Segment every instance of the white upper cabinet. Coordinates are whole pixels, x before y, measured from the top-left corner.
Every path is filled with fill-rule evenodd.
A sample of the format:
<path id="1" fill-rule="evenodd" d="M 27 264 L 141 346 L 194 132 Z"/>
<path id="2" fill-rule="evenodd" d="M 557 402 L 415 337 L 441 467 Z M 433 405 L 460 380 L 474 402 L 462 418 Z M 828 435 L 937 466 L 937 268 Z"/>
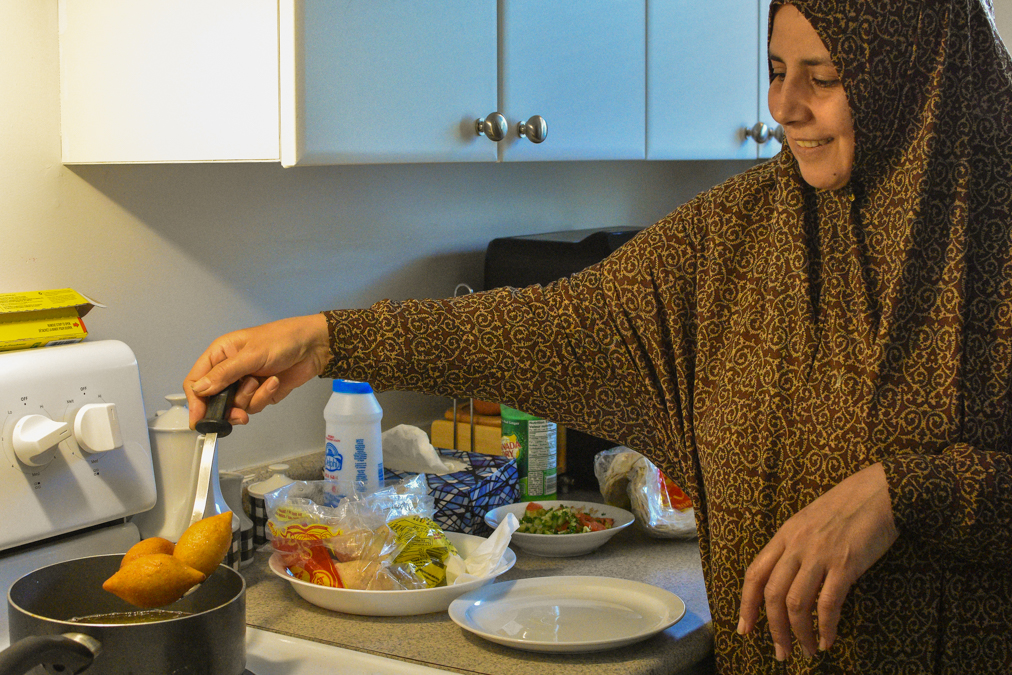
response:
<path id="1" fill-rule="evenodd" d="M 59 0 L 63 161 L 67 163 L 140 162 L 280 161 L 284 165 L 414 162 L 755 158 L 779 151 L 777 140 L 758 146 L 743 133 L 760 121 L 775 129 L 766 109 L 766 0 L 551 0 Z M 475 133 L 476 119 L 497 119 L 486 136 Z"/>
<path id="2" fill-rule="evenodd" d="M 509 122 L 507 138 L 500 142 L 502 159 L 509 161 L 612 159 L 644 159 L 645 140 L 645 93 L 646 21 L 644 0 L 591 0 L 547 2 L 543 0 L 502 0 L 500 35 L 500 68 L 499 110 Z M 535 116 L 543 118 L 548 135 L 538 144 L 518 135 L 517 126 Z"/>
<path id="3" fill-rule="evenodd" d="M 280 0 L 282 165 L 470 161 L 497 161 L 497 147 L 475 133 L 475 120 L 497 109 L 497 13 L 496 0 Z"/>
<path id="4" fill-rule="evenodd" d="M 776 127 L 769 115 L 766 100 L 768 81 L 766 58 L 766 14 L 769 0 L 709 0 L 705 2 L 687 2 L 683 0 L 649 0 L 647 21 L 647 159 L 752 159 L 774 155 L 781 146 L 771 133 Z M 767 125 L 768 140 L 761 145 L 745 134 L 761 122 Z"/>
<path id="5" fill-rule="evenodd" d="M 59 0 L 61 82 L 62 154 L 64 163 L 133 162 L 277 161 L 279 157 L 279 125 L 277 0 L 173 0 L 169 2 L 142 0 Z"/>

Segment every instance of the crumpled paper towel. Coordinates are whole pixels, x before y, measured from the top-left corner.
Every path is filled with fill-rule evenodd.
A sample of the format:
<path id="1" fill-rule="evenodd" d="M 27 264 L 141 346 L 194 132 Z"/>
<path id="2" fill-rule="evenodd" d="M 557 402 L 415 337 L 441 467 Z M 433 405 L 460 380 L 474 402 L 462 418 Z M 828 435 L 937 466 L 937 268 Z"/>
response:
<path id="1" fill-rule="evenodd" d="M 459 460 L 442 458 L 431 444 L 425 431 L 415 426 L 402 424 L 382 433 L 381 440 L 384 466 L 395 471 L 441 475 L 458 471 L 466 467 L 465 463 Z"/>
<path id="2" fill-rule="evenodd" d="M 460 584 L 490 576 L 499 566 L 502 562 L 504 553 L 510 542 L 512 534 L 519 526 L 519 522 L 515 515 L 508 513 L 492 534 L 476 548 L 466 560 L 457 555 L 452 555 L 447 559 L 446 570 L 447 585 Z"/>

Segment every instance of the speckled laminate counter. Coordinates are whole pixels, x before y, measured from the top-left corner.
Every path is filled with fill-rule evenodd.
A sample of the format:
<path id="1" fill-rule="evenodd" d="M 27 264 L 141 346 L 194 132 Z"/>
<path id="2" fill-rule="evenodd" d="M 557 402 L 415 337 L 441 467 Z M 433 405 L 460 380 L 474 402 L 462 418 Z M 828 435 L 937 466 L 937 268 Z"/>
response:
<path id="1" fill-rule="evenodd" d="M 463 673 L 481 673 L 489 675 L 586 675 L 631 675 L 707 673 L 712 646 L 712 630 L 696 541 L 655 540 L 632 527 L 621 532 L 596 552 L 578 558 L 540 558 L 514 548 L 518 563 L 497 581 L 550 576 L 585 575 L 621 578 L 649 583 L 676 593 L 686 604 L 686 615 L 670 629 L 648 640 L 619 649 L 589 654 L 543 654 L 516 650 L 488 642 L 456 626 L 446 612 L 408 617 L 367 617 L 343 614 L 318 608 L 299 597 L 288 583 L 272 574 L 268 567 L 269 550 L 258 551 L 254 562 L 242 571 L 247 581 L 247 624 L 258 628 Z"/>

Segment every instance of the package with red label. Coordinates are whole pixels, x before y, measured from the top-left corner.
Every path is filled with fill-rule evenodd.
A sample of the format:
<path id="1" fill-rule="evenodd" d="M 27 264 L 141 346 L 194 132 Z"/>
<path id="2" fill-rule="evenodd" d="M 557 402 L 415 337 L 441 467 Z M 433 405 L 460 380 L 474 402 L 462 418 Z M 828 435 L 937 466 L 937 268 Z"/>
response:
<path id="1" fill-rule="evenodd" d="M 694 512 L 691 501 L 683 491 L 642 454 L 623 446 L 599 452 L 595 458 L 594 467 L 602 495 L 607 504 L 632 510 L 636 518 L 636 524 L 649 535 L 661 538 L 690 539 L 696 536 Z"/>
<path id="2" fill-rule="evenodd" d="M 359 493 L 344 497 L 334 505 L 332 483 L 328 481 L 296 481 L 264 496 L 269 519 L 267 525 L 273 547 L 293 577 L 323 586 L 368 590 L 408 590 L 444 585 L 446 560 L 457 552 L 433 519 L 434 504 L 422 474 L 369 493 Z"/>

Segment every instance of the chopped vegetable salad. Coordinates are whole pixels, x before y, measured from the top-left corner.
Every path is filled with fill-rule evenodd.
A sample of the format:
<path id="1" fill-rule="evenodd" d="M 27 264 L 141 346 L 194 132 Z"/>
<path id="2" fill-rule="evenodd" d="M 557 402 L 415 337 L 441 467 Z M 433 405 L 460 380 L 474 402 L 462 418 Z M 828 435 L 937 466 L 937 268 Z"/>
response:
<path id="1" fill-rule="evenodd" d="M 520 520 L 518 532 L 534 534 L 572 534 L 599 531 L 614 527 L 614 519 L 595 516 L 592 509 L 588 512 L 576 507 L 559 506 L 546 509 L 540 504 L 533 502 L 527 505 L 525 514 Z"/>

